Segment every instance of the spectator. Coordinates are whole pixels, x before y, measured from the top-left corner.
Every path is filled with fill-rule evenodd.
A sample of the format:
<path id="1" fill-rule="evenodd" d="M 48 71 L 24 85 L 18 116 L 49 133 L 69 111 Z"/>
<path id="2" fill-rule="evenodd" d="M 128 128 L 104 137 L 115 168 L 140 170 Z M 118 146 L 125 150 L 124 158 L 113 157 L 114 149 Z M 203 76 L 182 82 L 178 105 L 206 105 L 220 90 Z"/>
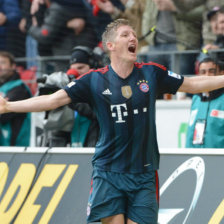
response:
<path id="1" fill-rule="evenodd" d="M 197 54 L 184 54 L 180 56 L 180 67 L 178 72 L 172 66 L 172 58 L 170 54 L 157 54 L 157 53 L 169 51 L 184 50 L 200 49 L 201 43 L 201 21 L 203 9 L 203 6 L 198 7 L 193 9 L 187 13 L 180 13 L 172 2 L 172 0 L 166 0 L 162 1 L 156 0 L 147 0 L 146 3 L 145 10 L 143 15 L 142 30 L 143 35 L 148 32 L 150 28 L 156 26 L 156 30 L 146 37 L 146 40 L 149 46 L 149 54 L 150 54 L 146 60 L 149 61 L 153 61 L 165 65 L 166 67 L 182 74 L 194 74 L 194 63 L 196 59 Z"/>
<path id="2" fill-rule="evenodd" d="M 224 0 L 207 0 L 205 4 L 205 9 L 203 15 L 202 35 L 203 41 L 203 45 L 214 44 L 218 34 L 219 34 L 217 30 L 217 11 L 220 9 L 221 5 L 224 5 Z"/>
<path id="3" fill-rule="evenodd" d="M 218 36 L 219 34 L 222 38 L 223 40 L 224 32 L 224 4 L 219 10 L 217 14 L 217 28 L 218 32 L 217 30 Z M 222 44 L 222 48 L 224 45 L 224 44 Z"/>
<path id="4" fill-rule="evenodd" d="M 224 33 L 222 29 L 222 21 L 224 24 L 224 6 L 217 6 L 211 10 L 207 15 L 208 20 L 209 20 L 212 32 L 212 33 L 215 37 L 215 41 L 213 43 L 209 44 L 207 44 L 204 48 L 203 46 L 203 50 L 208 51 L 208 50 L 217 49 L 219 48 L 219 38 L 222 37 L 223 34 L 221 33 Z"/>
<path id="5" fill-rule="evenodd" d="M 187 133 L 186 146 L 188 148 L 223 148 L 224 144 L 224 119 L 223 115 L 224 107 L 223 100 L 224 102 L 224 88 L 222 88 L 217 90 L 206 92 L 193 96 L 192 100 L 191 111 L 188 129 Z M 223 65 L 211 58 L 204 58 L 199 65 L 199 75 L 208 76 L 215 76 L 224 74 Z"/>
<path id="6" fill-rule="evenodd" d="M 210 23 L 211 30 L 214 35 L 218 35 L 219 33 L 217 23 L 217 16 L 219 9 L 220 11 L 220 6 L 216 6 L 212 8 L 212 10 L 207 13 L 207 19 Z"/>
<path id="7" fill-rule="evenodd" d="M 38 63 L 37 64 L 36 57 L 39 55 L 38 50 L 37 42 L 30 34 L 29 36 L 28 30 L 32 23 L 32 18 L 30 12 L 31 4 L 32 0 L 30 1 L 26 0 L 22 0 L 21 7 L 22 17 L 19 24 L 19 28 L 22 33 L 26 36 L 25 40 L 26 58 L 27 58 L 26 67 L 28 69 L 32 68 L 33 66 L 37 67 Z M 48 47 L 49 49 L 49 46 Z"/>
<path id="8" fill-rule="evenodd" d="M 25 55 L 24 46 L 25 41 L 24 40 L 24 35 L 19 31 L 18 26 L 19 23 L 21 18 L 21 12 L 19 2 L 18 0 L 0 0 L 0 50 L 3 50 L 8 51 L 14 55 L 16 57 L 22 57 Z"/>
<path id="9" fill-rule="evenodd" d="M 82 1 L 78 0 L 51 0 L 42 24 L 39 24 L 33 20 L 33 25 L 30 27 L 29 32 L 39 43 L 46 45 L 51 44 L 52 54 L 53 56 L 66 55 L 70 55 L 70 50 L 73 46 L 82 45 L 94 48 L 97 44 L 95 33 L 89 22 L 87 20 L 86 15 L 86 11 L 85 6 Z M 64 70 L 67 65 L 66 61 L 62 61 L 58 60 L 56 64 L 56 70 L 59 71 Z M 37 2 L 34 0 L 33 4 Z"/>
<path id="10" fill-rule="evenodd" d="M 109 0 L 105 0 L 107 1 L 99 1 L 98 4 L 99 8 L 104 12 L 109 14 L 113 20 L 120 18 L 128 19 L 136 31 L 137 35 L 138 38 L 142 37 L 142 17 L 145 7 L 146 1 L 144 0 L 134 0 L 136 1 L 130 0 L 121 0 L 125 8 L 124 11 L 115 5 Z M 143 47 L 147 44 L 144 39 L 139 42 L 138 51 L 140 53 L 145 50 Z"/>
<path id="11" fill-rule="evenodd" d="M 7 114 L 0 115 L 0 146 L 29 146 L 30 140 L 30 136 L 31 122 L 30 113 L 11 113 Z M 0 53 L 0 94 L 6 99 L 10 101 L 22 100 L 23 99 L 30 98 L 31 94 L 28 87 L 22 82 L 19 75 L 15 70 L 16 66 L 14 58 L 15 57 L 8 52 L 2 51 Z"/>
<path id="12" fill-rule="evenodd" d="M 31 1 L 30 10 L 28 14 L 27 14 L 28 16 L 26 30 L 27 28 L 27 33 L 32 37 L 33 37 L 30 33 L 30 29 L 33 27 L 40 27 L 44 24 L 44 20 L 45 16 L 48 12 L 48 8 L 50 7 L 50 1 L 48 0 L 33 0 Z M 38 54 L 41 56 L 52 56 L 52 43 L 44 44 L 46 43 L 37 42 Z M 33 39 L 34 39 L 37 41 L 34 37 Z"/>
<path id="13" fill-rule="evenodd" d="M 218 21 L 217 23 L 218 12 L 220 9 L 220 7 L 219 6 L 215 6 L 212 10 L 207 13 L 207 18 L 210 24 L 211 29 L 212 33 L 216 38 L 217 40 L 217 35 L 218 35 L 220 31 L 218 29 Z M 215 43 L 215 40 L 213 43 L 209 43 L 202 47 L 202 50 L 199 55 L 195 64 L 196 64 L 196 73 L 198 73 L 198 62 L 203 60 L 204 58 L 208 57 L 208 51 L 210 50 L 214 50 L 218 49 L 218 47 Z"/>
<path id="14" fill-rule="evenodd" d="M 172 1 L 175 5 L 178 11 L 183 13 L 191 10 L 200 5 L 203 5 L 204 7 L 202 26 L 202 34 L 203 44 L 205 45 L 210 43 L 214 43 L 214 42 L 216 38 L 214 34 L 212 32 L 210 24 L 208 21 L 207 16 L 208 12 L 212 10 L 215 6 L 219 6 L 224 4 L 224 0 L 172 0 Z"/>
<path id="15" fill-rule="evenodd" d="M 203 53 L 200 54 L 199 60 L 202 60 L 203 57 L 206 57 L 207 54 L 213 54 L 213 58 L 215 55 L 217 58 L 218 59 L 224 61 L 224 53 L 222 52 L 209 52 L 209 50 L 216 50 L 216 51 L 220 49 L 224 49 L 224 6 L 221 6 L 217 12 L 217 29 L 215 30 L 216 38 L 216 39 L 213 44 L 207 44 L 203 49 Z M 205 53 L 204 55 L 202 54 Z"/>
<path id="16" fill-rule="evenodd" d="M 113 17 L 112 19 L 109 12 L 108 14 L 108 9 L 105 10 L 105 7 L 110 9 L 111 5 L 113 6 L 111 7 L 116 7 L 116 9 L 120 11 L 124 11 L 124 9 L 123 0 L 122 1 L 118 0 L 83 0 L 83 1 L 85 5 L 86 6 L 88 19 L 91 23 L 96 33 L 97 39 L 97 40 L 100 44 L 102 40 L 101 38 L 103 31 L 104 33 L 105 28 L 109 23 L 113 21 Z"/>
<path id="17" fill-rule="evenodd" d="M 201 27 L 201 19 L 203 10 L 202 6 L 198 7 L 187 13 L 179 13 L 174 5 L 171 0 L 160 1 L 158 0 L 150 0 L 146 2 L 145 10 L 143 16 L 142 27 L 142 31 L 143 35 L 150 32 L 149 31 L 151 28 L 156 27 L 150 34 L 145 37 L 149 47 L 148 54 L 144 60 L 156 62 L 165 65 L 168 69 L 184 75 L 195 74 L 195 68 L 194 64 L 196 60 L 197 54 L 187 54 L 175 55 L 179 57 L 179 65 L 174 68 L 174 59 L 172 55 L 163 52 L 170 51 L 180 51 L 196 49 L 200 49 L 201 33 L 200 35 Z M 166 94 L 157 97 L 160 99 L 172 99 L 172 94 Z"/>

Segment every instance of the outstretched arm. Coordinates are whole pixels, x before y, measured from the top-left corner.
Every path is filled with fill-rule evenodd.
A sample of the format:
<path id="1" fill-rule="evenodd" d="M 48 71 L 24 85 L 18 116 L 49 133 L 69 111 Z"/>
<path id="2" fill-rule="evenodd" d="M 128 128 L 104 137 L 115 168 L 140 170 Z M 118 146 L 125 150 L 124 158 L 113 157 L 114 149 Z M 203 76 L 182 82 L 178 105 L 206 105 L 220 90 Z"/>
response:
<path id="1" fill-rule="evenodd" d="M 221 76 L 201 76 L 189 77 L 185 77 L 183 82 L 179 89 L 177 90 L 180 92 L 185 92 L 194 94 L 203 92 L 207 92 L 224 87 L 224 75 L 219 75 Z"/>
<path id="2" fill-rule="evenodd" d="M 43 111 L 52 110 L 64 105 L 68 104 L 72 101 L 71 100 L 65 91 L 61 89 L 61 90 L 49 95 L 45 95 L 34 97 L 24 100 L 10 102 L 5 100 L 4 98 L 0 97 L 0 114 L 11 112 L 15 112 L 19 113 L 26 112 L 38 112 Z"/>

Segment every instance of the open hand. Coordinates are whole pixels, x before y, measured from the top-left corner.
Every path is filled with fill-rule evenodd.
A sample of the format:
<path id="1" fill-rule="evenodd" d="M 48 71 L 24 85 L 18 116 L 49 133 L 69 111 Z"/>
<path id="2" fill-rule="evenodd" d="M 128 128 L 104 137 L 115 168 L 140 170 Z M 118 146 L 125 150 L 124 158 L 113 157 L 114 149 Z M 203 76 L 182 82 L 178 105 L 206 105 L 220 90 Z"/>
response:
<path id="1" fill-rule="evenodd" d="M 115 9 L 115 7 L 110 0 L 101 0 L 99 1 L 98 2 L 98 7 L 104 12 L 109 14 L 113 14 Z"/>
<path id="2" fill-rule="evenodd" d="M 208 44 L 204 46 L 203 49 L 204 50 L 214 50 L 219 49 L 219 46 L 218 46 L 214 44 Z"/>
<path id="3" fill-rule="evenodd" d="M 6 105 L 7 101 L 1 96 L 0 97 L 0 114 L 6 113 Z"/>
<path id="4" fill-rule="evenodd" d="M 85 26 L 85 20 L 81 18 L 74 18 L 70 20 L 67 22 L 67 28 L 73 29 L 76 35 L 80 34 L 83 30 Z"/>
<path id="5" fill-rule="evenodd" d="M 43 0 L 33 0 L 31 6 L 30 11 L 31 15 L 34 15 L 39 9 L 40 4 L 45 4 L 45 1 Z"/>

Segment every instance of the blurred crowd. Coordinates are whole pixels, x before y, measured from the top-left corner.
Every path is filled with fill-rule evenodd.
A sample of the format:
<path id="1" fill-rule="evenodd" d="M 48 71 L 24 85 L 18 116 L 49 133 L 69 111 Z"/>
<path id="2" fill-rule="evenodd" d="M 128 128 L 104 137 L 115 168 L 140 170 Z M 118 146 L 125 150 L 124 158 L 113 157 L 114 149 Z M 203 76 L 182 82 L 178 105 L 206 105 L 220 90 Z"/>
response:
<path id="1" fill-rule="evenodd" d="M 174 72 L 184 75 L 193 75 L 199 73 L 199 68 L 200 62 L 207 58 L 211 58 L 218 62 L 221 71 L 224 66 L 224 27 L 224 0 L 146 0 L 0 0 L 0 51 L 9 52 L 15 57 L 17 72 L 22 80 L 26 82 L 30 88 L 32 95 L 36 94 L 38 89 L 36 79 L 42 77 L 44 73 L 65 72 L 72 67 L 69 67 L 77 62 L 71 63 L 71 55 L 74 54 L 74 48 L 83 50 L 85 47 L 90 52 L 88 57 L 99 56 L 97 60 L 101 62 L 90 66 L 93 68 L 106 65 L 109 61 L 104 51 L 101 41 L 101 36 L 107 24 L 116 19 L 120 18 L 124 18 L 129 20 L 136 31 L 139 42 L 138 53 L 140 62 L 145 62 L 152 61 L 163 65 Z M 88 64 L 85 57 L 80 53 L 77 60 Z M 48 57 L 44 64 L 44 68 L 39 64 L 40 58 Z M 157 98 L 161 99 L 169 99 L 173 97 L 164 95 Z M 182 96 L 175 96 L 181 99 L 192 96 L 180 95 Z M 173 57 L 173 51 L 179 57 Z M 25 60 L 17 60 L 23 58 Z M 92 58 L 93 61 L 97 58 Z M 0 73 L 2 69 L 0 66 Z"/>
<path id="2" fill-rule="evenodd" d="M 169 69 L 174 68 L 171 54 L 165 54 L 163 52 L 193 50 L 199 50 L 203 48 L 202 54 L 204 54 L 211 50 L 222 48 L 224 31 L 223 18 L 224 16 L 222 7 L 224 0 L 198 0 L 194 2 L 190 8 L 188 4 L 179 7 L 178 1 L 172 0 L 0 0 L 0 50 L 6 50 L 13 54 L 16 58 L 27 57 L 26 64 L 21 62 L 19 63 L 27 69 L 37 64 L 36 60 L 30 60 L 39 56 L 69 56 L 73 47 L 81 45 L 93 48 L 100 45 L 101 41 L 101 35 L 106 25 L 113 20 L 119 18 L 125 18 L 130 20 L 137 33 L 139 40 L 139 54 L 144 55 L 140 60 L 157 62 L 165 66 Z M 178 70 L 173 72 L 178 72 L 182 74 L 195 74 L 195 65 L 198 55 L 194 53 L 180 54 L 179 66 Z M 67 68 L 67 61 L 62 61 L 58 60 L 53 66 L 53 70 L 59 71 Z M 183 3 L 192 2 L 188 0 L 182 0 Z M 199 58 L 205 56 L 200 54 Z"/>

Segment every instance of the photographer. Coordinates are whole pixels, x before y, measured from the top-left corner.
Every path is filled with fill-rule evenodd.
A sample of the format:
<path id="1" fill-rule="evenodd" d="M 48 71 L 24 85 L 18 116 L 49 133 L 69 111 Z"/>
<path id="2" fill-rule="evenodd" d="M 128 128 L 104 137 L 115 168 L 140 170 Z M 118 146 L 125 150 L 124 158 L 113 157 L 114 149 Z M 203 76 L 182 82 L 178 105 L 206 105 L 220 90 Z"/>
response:
<path id="1" fill-rule="evenodd" d="M 95 115 L 89 105 L 85 103 L 79 103 L 75 104 L 71 104 L 68 106 L 64 106 L 52 111 L 46 112 L 46 123 L 44 124 L 43 133 L 42 139 L 40 144 L 41 146 L 60 147 L 66 146 L 81 147 L 94 147 L 98 139 L 99 129 L 98 123 Z M 39 79 L 39 95 L 54 92 L 60 88 L 62 88 L 68 84 L 69 82 L 90 70 L 90 68 L 95 68 L 103 66 L 103 52 L 100 48 L 96 47 L 93 51 L 87 47 L 83 46 L 78 46 L 74 48 L 71 56 L 69 69 L 66 73 L 62 72 L 56 72 L 49 75 L 43 75 L 43 78 Z"/>

